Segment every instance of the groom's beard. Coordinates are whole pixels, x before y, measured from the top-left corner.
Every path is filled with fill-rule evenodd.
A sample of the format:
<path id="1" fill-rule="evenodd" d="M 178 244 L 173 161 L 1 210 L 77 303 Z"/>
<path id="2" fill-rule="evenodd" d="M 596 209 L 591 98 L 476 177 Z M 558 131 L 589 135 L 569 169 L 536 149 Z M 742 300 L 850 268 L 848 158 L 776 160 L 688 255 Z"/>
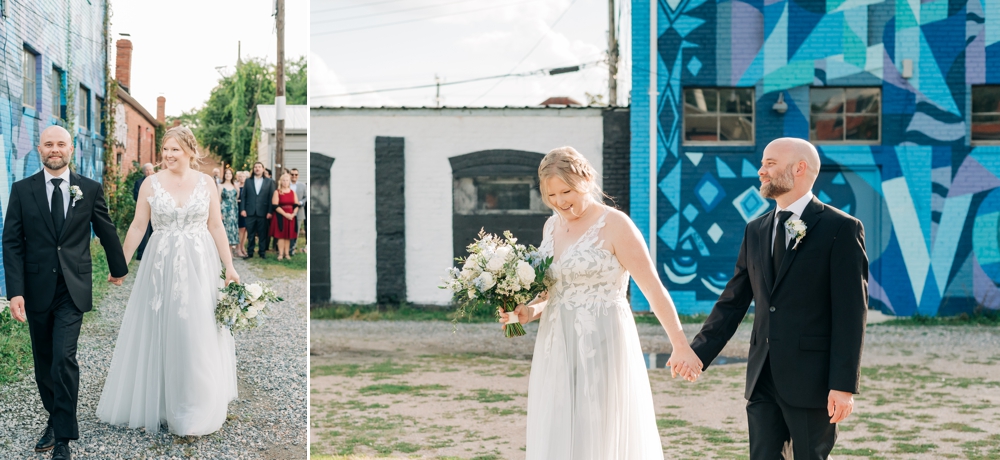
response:
<path id="1" fill-rule="evenodd" d="M 769 183 L 762 185 L 760 190 L 761 194 L 764 198 L 773 199 L 786 193 L 792 190 L 794 186 L 793 165 L 789 165 L 781 175 L 773 177 L 765 177 L 771 180 Z"/>
<path id="2" fill-rule="evenodd" d="M 65 167 L 68 163 L 63 156 L 57 159 L 52 159 L 46 156 L 42 163 L 48 168 L 52 170 L 58 170 Z"/>

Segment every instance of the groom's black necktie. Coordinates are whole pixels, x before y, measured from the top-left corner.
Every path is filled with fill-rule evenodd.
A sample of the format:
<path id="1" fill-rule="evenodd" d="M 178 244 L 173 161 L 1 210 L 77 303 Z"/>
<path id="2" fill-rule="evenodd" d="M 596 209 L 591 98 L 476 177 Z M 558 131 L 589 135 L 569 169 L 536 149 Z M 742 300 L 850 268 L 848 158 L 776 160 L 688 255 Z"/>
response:
<path id="1" fill-rule="evenodd" d="M 782 211 L 778 213 L 778 223 L 775 232 L 772 257 L 774 277 L 777 277 L 784 257 L 787 249 L 787 236 L 785 224 L 792 215 L 792 211 Z"/>
<path id="2" fill-rule="evenodd" d="M 57 237 L 61 234 L 64 222 L 65 222 L 65 213 L 63 201 L 63 194 L 60 188 L 63 179 L 59 178 L 52 178 L 51 182 L 54 188 L 51 198 L 51 204 L 50 208 L 53 222 Z"/>

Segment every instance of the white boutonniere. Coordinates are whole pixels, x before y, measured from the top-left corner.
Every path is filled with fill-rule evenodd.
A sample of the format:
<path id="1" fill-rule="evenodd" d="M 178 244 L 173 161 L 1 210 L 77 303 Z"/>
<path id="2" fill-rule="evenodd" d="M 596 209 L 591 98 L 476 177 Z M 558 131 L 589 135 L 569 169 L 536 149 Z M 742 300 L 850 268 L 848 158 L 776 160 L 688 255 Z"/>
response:
<path id="1" fill-rule="evenodd" d="M 795 243 L 792 249 L 796 250 L 802 239 L 805 237 L 807 228 L 806 224 L 801 220 L 789 220 L 791 221 L 786 221 L 785 225 L 786 229 L 792 232 Z"/>
<path id="2" fill-rule="evenodd" d="M 72 205 L 75 206 L 76 202 L 83 199 L 83 194 L 79 186 L 75 185 L 71 185 L 69 191 L 72 198 Z"/>

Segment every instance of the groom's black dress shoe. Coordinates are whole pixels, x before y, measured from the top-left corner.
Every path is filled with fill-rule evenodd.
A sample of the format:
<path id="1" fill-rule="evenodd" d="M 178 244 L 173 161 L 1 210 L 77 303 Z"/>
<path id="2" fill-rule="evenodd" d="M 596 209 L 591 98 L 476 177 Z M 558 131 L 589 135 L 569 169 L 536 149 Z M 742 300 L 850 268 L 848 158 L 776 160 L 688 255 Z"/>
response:
<path id="1" fill-rule="evenodd" d="M 34 449 L 37 452 L 45 452 L 51 450 L 55 445 L 55 440 L 54 431 L 51 425 L 47 425 L 43 432 L 41 437 L 37 443 Z"/>
<path id="2" fill-rule="evenodd" d="M 67 443 L 63 442 L 57 442 L 55 445 L 52 456 L 52 460 L 71 460 L 71 454 L 70 449 Z"/>

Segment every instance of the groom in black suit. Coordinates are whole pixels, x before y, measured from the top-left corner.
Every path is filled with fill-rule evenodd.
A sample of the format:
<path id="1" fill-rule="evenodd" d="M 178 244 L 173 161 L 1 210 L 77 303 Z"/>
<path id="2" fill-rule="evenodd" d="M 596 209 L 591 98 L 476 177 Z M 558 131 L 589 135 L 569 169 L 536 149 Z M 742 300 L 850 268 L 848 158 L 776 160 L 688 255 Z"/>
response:
<path id="1" fill-rule="evenodd" d="M 71 459 L 68 441 L 78 439 L 78 426 L 76 414 L 79 382 L 79 369 L 76 358 L 77 343 L 84 312 L 92 310 L 92 264 L 90 251 L 91 227 L 105 249 L 110 273 L 109 281 L 120 284 L 128 269 L 115 227 L 109 216 L 101 184 L 70 171 L 68 167 L 74 145 L 69 132 L 58 126 L 50 126 L 41 133 L 38 149 L 44 167 L 42 171 L 13 184 L 5 217 L 2 240 L 6 285 L 12 316 L 17 320 L 28 323 L 32 345 L 36 381 L 43 405 L 49 415 L 46 427 L 34 450 L 38 452 L 53 450 L 53 460 Z"/>
<path id="2" fill-rule="evenodd" d="M 245 180 L 241 193 L 239 204 L 240 214 L 245 217 L 248 240 L 247 247 L 247 255 L 245 259 L 250 259 L 253 255 L 254 237 L 258 238 L 258 253 L 261 258 L 265 258 L 265 253 L 268 246 L 268 225 L 274 210 L 272 199 L 276 188 L 273 180 L 264 176 L 264 165 L 260 161 L 254 164 L 252 177 Z"/>
<path id="3" fill-rule="evenodd" d="M 853 412 L 853 394 L 858 393 L 861 355 L 866 321 L 868 267 L 862 222 L 817 200 L 810 192 L 820 170 L 820 157 L 812 144 L 800 139 L 784 138 L 773 141 L 765 148 L 759 173 L 762 195 L 777 201 L 777 209 L 750 222 L 746 227 L 733 276 L 691 346 L 703 363 L 712 363 L 733 335 L 754 300 L 756 306 L 750 344 L 745 393 L 750 437 L 751 460 L 779 459 L 785 442 L 791 440 L 795 460 L 827 459 L 837 438 L 837 424 Z"/>

